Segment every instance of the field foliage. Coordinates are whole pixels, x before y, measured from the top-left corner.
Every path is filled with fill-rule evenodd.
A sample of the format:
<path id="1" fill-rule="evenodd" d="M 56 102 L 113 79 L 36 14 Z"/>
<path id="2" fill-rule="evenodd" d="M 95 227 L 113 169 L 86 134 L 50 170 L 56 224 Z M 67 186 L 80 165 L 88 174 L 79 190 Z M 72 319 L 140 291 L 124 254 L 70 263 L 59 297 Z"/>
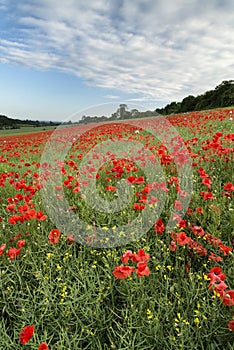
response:
<path id="1" fill-rule="evenodd" d="M 0 136 L 0 284 L 0 349 L 41 349 L 64 350 L 151 349 L 160 350 L 191 349 L 204 350 L 233 349 L 234 337 L 234 268 L 233 262 L 234 226 L 233 119 L 229 109 L 203 112 L 197 112 L 168 116 L 168 120 L 178 132 L 177 144 L 183 141 L 189 156 L 175 146 L 174 150 L 180 151 L 180 167 L 191 161 L 192 175 L 186 180 L 192 182 L 191 193 L 186 193 L 181 186 L 175 157 L 165 144 L 150 133 L 150 129 L 159 133 L 157 117 L 141 120 L 61 128 L 57 133 L 52 146 L 48 143 L 53 131 L 35 132 L 23 135 Z M 118 183 L 123 183 L 124 195 L 128 200 L 119 211 L 108 210 L 108 205 L 100 210 L 99 203 L 121 203 L 122 198 L 118 189 Z M 157 174 L 151 171 L 156 178 L 153 182 L 145 171 L 147 160 L 154 166 L 153 154 L 163 174 L 157 179 Z M 102 149 L 108 140 L 117 144 L 116 149 L 102 154 L 95 150 L 98 145 Z M 62 162 L 56 157 L 64 151 L 67 144 L 71 145 Z M 136 219 L 136 230 L 127 231 L 120 228 L 129 226 Z M 188 195 L 189 202 L 182 217 L 180 212 Z M 160 209 L 160 216 L 153 222 L 151 213 Z M 144 211 L 149 214 L 149 223 L 140 218 Z M 166 229 L 171 216 L 174 224 L 171 230 Z M 80 217 L 82 225 L 74 224 L 73 217 Z M 42 158 L 49 149 L 53 158 Z M 122 147 L 122 158 L 118 157 L 117 147 Z M 141 149 L 136 158 L 134 151 L 140 144 Z M 91 158 L 83 166 L 87 153 Z M 93 193 L 93 183 L 98 194 L 96 198 Z M 95 167 L 97 158 L 102 166 Z M 26 330 L 20 333 L 26 326 L 35 326 Z M 88 196 L 93 206 L 86 202 Z"/>

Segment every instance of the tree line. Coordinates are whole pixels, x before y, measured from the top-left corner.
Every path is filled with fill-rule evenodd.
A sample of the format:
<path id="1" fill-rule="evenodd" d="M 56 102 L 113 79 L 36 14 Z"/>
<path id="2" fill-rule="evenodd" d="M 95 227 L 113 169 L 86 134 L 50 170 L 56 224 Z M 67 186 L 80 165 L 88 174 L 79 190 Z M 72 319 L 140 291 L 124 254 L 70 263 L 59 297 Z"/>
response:
<path id="1" fill-rule="evenodd" d="M 55 126 L 59 124 L 59 123 L 54 122 L 50 121 L 37 121 L 39 120 L 34 121 L 26 119 L 27 120 L 22 120 L 18 119 L 10 118 L 4 115 L 0 115 L 0 130 L 7 129 L 19 129 L 24 126 L 38 127 L 47 126 Z"/>
<path id="2" fill-rule="evenodd" d="M 210 109 L 228 107 L 234 105 L 234 80 L 230 80 L 228 81 L 224 81 L 220 84 L 213 90 L 208 91 L 203 94 L 196 96 L 190 95 L 186 97 L 180 102 L 172 102 L 164 107 L 162 108 L 156 108 L 156 112 L 163 115 L 173 114 L 180 113 L 195 111 L 205 110 Z"/>
<path id="3" fill-rule="evenodd" d="M 149 110 L 142 112 L 135 109 L 127 110 L 128 106 L 125 104 L 120 104 L 116 111 L 117 112 L 112 113 L 110 117 L 102 116 L 101 117 L 95 116 L 82 116 L 81 121 L 80 119 L 79 124 L 84 124 L 101 122 L 108 121 L 122 120 L 138 118 L 144 118 L 152 116 L 156 116 L 158 113 L 155 111 L 151 111 Z"/>

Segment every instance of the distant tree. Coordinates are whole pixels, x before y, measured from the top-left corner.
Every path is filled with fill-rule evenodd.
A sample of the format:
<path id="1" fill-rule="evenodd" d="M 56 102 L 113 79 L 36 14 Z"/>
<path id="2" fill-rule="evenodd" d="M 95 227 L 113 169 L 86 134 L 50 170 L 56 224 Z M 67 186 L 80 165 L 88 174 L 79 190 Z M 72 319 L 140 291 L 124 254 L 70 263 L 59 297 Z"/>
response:
<path id="1" fill-rule="evenodd" d="M 180 111 L 183 112 L 193 111 L 195 106 L 196 106 L 196 100 L 194 96 L 190 95 L 188 96 L 182 100 L 180 107 Z"/>
<path id="2" fill-rule="evenodd" d="M 108 119 L 111 120 L 116 120 L 119 116 L 118 112 L 113 112 L 115 113 L 112 113 L 110 118 Z"/>
<path id="3" fill-rule="evenodd" d="M 126 115 L 126 111 L 127 105 L 125 104 L 120 104 L 118 109 L 119 117 L 120 119 L 124 119 L 125 113 Z"/>
<path id="4" fill-rule="evenodd" d="M 105 116 L 102 116 L 98 118 L 100 122 L 103 122 L 108 120 L 109 119 Z"/>
<path id="5" fill-rule="evenodd" d="M 224 92 L 221 96 L 221 106 L 223 107 L 234 106 L 234 87 L 232 90 L 228 90 Z"/>
<path id="6" fill-rule="evenodd" d="M 198 111 L 208 109 L 207 105 L 207 101 L 203 99 L 199 99 L 201 100 L 197 102 L 194 110 Z"/>
<path id="7" fill-rule="evenodd" d="M 134 108 L 134 110 L 133 108 L 130 112 L 132 117 L 137 117 L 139 115 L 139 111 L 138 110 Z"/>
<path id="8" fill-rule="evenodd" d="M 181 111 L 181 103 L 178 103 L 174 101 L 172 102 L 168 105 L 165 108 L 166 115 L 167 114 L 173 114 L 177 113 Z"/>

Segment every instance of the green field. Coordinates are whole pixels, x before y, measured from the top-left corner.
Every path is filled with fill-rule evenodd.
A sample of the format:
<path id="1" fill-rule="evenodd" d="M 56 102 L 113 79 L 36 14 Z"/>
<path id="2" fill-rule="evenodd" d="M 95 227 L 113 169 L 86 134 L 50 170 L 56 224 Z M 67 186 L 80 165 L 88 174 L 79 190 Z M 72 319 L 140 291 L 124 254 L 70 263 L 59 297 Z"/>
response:
<path id="1" fill-rule="evenodd" d="M 38 127 L 28 126 L 24 126 L 17 129 L 8 129 L 0 130 L 0 137 L 4 135 L 10 136 L 13 135 L 17 134 L 18 135 L 30 133 L 46 131 L 52 130 L 56 129 L 56 126 L 48 126 Z"/>
<path id="2" fill-rule="evenodd" d="M 3 131 L 4 135 L 12 135 L 11 141 L 0 142 L 1 151 L 0 178 L 0 311 L 0 350 L 38 349 L 39 344 L 46 342 L 50 350 L 175 350 L 179 349 L 212 350 L 233 350 L 234 336 L 231 322 L 234 316 L 234 261 L 233 257 L 234 233 L 234 221 L 233 120 L 229 119 L 228 109 L 207 112 L 173 116 L 168 118 L 184 140 L 192 165 L 192 193 L 185 193 L 178 174 L 186 166 L 188 159 L 181 158 L 181 170 L 176 165 L 176 155 L 170 155 L 164 144 L 155 139 L 147 130 L 149 123 L 154 131 L 161 132 L 157 124 L 157 118 L 136 121 L 136 127 L 122 123 L 95 125 L 87 133 L 83 126 L 65 129 L 49 148 L 55 159 L 55 163 L 46 164 L 41 156 L 49 136 L 43 132 L 54 128 L 25 128 Z M 131 230 L 132 240 L 126 241 L 126 230 L 121 230 L 145 211 L 157 211 L 164 194 L 165 198 L 160 216 L 145 232 L 140 219 L 138 224 L 142 231 L 139 237 Z M 126 207 L 118 211 L 97 210 L 95 197 L 102 201 L 114 202 L 118 195 L 118 182 L 124 183 L 124 193 L 131 193 L 132 197 Z M 156 181 L 147 179 L 145 164 L 148 149 L 159 161 L 164 177 Z M 107 154 L 112 156 L 94 171 L 96 158 L 102 160 L 102 148 L 108 138 L 116 142 L 116 149 L 122 147 L 121 141 L 126 142 L 122 158 L 115 155 L 113 150 Z M 166 227 L 173 210 L 180 207 L 188 194 L 192 196 L 184 214 L 180 219 L 175 214 L 173 230 L 167 231 Z M 19 336 L 22 329 L 29 325 L 34 325 L 34 333 L 24 346 L 20 341 Z M 71 147 L 62 164 L 59 159 L 66 140 L 72 140 L 79 132 L 80 136 Z M 80 216 L 85 224 L 82 229 L 76 228 L 69 213 Z M 51 212 L 61 219 L 64 229 L 56 227 Z M 113 246 L 105 246 L 110 239 L 109 232 L 116 233 Z M 43 189 L 51 180 L 51 188 L 43 200 Z M 212 278 L 207 275 L 213 267 L 219 267 L 223 272 L 213 272 Z M 90 150 L 90 159 L 83 170 L 82 164 Z M 63 204 L 63 195 L 67 199 L 69 207 L 65 208 Z M 97 188 L 97 194 L 93 194 L 92 180 Z M 84 201 L 90 197 L 93 201 L 91 206 Z M 83 185 L 81 168 L 87 179 Z M 62 186 L 55 181 L 61 175 Z M 179 137 L 173 150 L 178 151 Z M 106 160 L 107 151 L 104 147 L 103 153 Z M 131 148 L 128 157 L 124 152 Z"/>

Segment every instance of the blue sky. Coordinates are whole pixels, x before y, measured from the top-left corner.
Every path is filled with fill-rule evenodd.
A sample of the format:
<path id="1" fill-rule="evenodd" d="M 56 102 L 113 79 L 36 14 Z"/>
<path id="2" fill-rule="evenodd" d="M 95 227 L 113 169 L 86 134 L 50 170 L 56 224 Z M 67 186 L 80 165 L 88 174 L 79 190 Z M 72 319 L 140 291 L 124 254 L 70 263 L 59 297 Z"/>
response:
<path id="1" fill-rule="evenodd" d="M 153 110 L 172 101 L 179 101 L 189 94 L 197 95 L 215 87 L 224 80 L 233 79 L 234 65 L 234 4 L 233 0 L 120 0 L 68 0 L 64 1 L 52 0 L 0 0 L 0 114 L 23 119 L 56 120 L 62 121 L 78 111 L 84 111 L 91 106 L 113 103 L 124 103 L 128 105 L 141 106 Z"/>

